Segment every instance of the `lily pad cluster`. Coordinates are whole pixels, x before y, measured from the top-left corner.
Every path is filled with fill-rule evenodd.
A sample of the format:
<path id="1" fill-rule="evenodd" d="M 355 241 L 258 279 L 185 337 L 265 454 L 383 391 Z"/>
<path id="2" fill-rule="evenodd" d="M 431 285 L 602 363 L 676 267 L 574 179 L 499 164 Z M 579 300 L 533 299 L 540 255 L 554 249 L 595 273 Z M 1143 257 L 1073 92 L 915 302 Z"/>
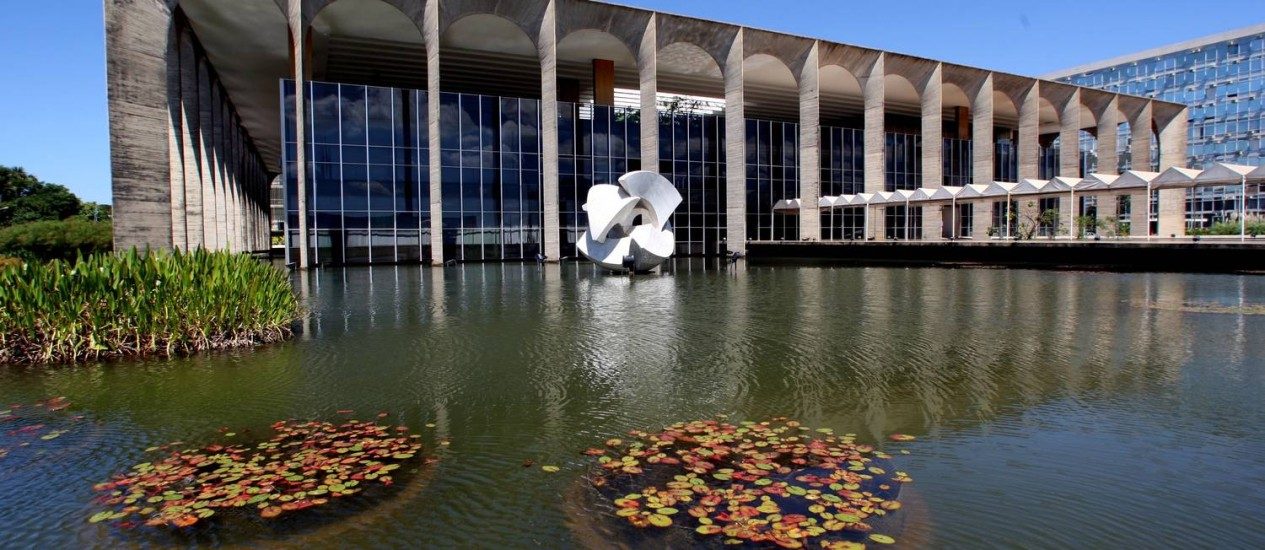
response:
<path id="1" fill-rule="evenodd" d="M 328 504 L 335 500 L 357 494 L 370 485 L 392 486 L 396 472 L 405 464 L 417 460 L 422 449 L 419 435 L 409 435 L 407 426 L 393 427 L 351 419 L 344 423 L 280 421 L 272 425 L 275 436 L 254 446 L 213 444 L 194 450 L 171 450 L 178 444 L 152 449 L 171 453 L 160 460 L 138 464 L 129 471 L 93 488 L 100 493 L 99 502 L 107 508 L 89 518 L 92 523 L 111 521 L 126 529 L 139 526 L 186 528 L 233 512 L 266 520 Z"/>
<path id="2" fill-rule="evenodd" d="M 836 435 L 828 428 L 813 430 L 793 420 L 777 418 L 770 421 L 733 424 L 713 419 L 674 424 L 659 432 L 631 431 L 628 439 L 610 439 L 602 446 L 585 451 L 599 462 L 591 481 L 613 506 L 615 515 L 637 528 L 679 528 L 692 530 L 698 538 L 751 546 L 861 548 L 865 543 L 890 544 L 896 539 L 876 530 L 875 523 L 902 508 L 897 498 L 900 485 L 913 479 L 890 466 L 890 456 L 868 444 L 856 443 L 854 434 Z M 898 436 L 893 441 L 910 441 L 912 436 Z"/>

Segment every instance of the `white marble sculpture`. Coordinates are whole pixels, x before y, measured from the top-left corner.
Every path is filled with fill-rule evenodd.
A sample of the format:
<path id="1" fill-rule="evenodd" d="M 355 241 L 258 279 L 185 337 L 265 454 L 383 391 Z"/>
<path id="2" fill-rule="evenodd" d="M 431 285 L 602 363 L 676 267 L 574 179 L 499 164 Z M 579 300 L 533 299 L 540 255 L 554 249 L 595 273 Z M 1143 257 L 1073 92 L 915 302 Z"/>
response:
<path id="1" fill-rule="evenodd" d="M 682 201 L 682 197 L 669 180 L 656 173 L 647 171 L 635 171 L 619 177 L 619 185 L 599 184 L 592 186 L 583 208 L 587 213 L 590 227 L 582 234 L 577 245 L 581 254 L 603 267 L 614 270 L 648 271 L 658 266 L 671 256 L 675 247 L 674 233 L 666 228 L 670 216 Z"/>

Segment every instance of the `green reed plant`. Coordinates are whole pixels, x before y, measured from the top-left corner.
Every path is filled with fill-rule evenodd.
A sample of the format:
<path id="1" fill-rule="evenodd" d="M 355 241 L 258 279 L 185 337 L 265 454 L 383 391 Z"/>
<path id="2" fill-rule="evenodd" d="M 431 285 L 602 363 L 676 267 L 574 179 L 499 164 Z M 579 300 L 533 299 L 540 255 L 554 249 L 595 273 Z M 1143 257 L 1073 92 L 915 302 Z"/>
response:
<path id="1" fill-rule="evenodd" d="M 134 250 L 118 254 L 96 254 L 70 262 L 57 260 L 44 264 L 25 263 L 19 266 L 0 268 L 0 363 L 41 363 L 87 361 L 117 357 L 182 355 L 204 350 L 253 345 L 281 340 L 290 337 L 300 309 L 285 271 L 244 255 L 209 251 L 140 253 Z"/>

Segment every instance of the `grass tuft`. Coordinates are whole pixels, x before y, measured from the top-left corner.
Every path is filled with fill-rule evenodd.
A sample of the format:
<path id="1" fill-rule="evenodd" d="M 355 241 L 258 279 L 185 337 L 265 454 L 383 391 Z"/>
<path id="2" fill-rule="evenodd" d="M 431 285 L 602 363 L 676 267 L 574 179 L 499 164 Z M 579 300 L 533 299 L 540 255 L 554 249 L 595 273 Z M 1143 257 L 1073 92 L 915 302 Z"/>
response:
<path id="1" fill-rule="evenodd" d="M 285 271 L 244 255 L 209 251 L 139 253 L 134 250 L 118 254 L 96 254 L 70 262 L 57 260 L 44 264 L 27 263 L 0 269 L 0 363 L 66 363 L 124 357 L 185 355 L 205 350 L 256 345 L 290 338 L 300 308 Z"/>

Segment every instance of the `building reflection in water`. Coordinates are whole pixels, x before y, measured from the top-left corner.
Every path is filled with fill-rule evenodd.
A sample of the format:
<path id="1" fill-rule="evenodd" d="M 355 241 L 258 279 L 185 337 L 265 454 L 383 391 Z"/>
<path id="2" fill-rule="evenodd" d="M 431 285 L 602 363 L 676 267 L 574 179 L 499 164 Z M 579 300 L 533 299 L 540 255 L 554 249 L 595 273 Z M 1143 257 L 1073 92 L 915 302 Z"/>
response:
<path id="1" fill-rule="evenodd" d="M 1185 365 L 1213 351 L 1235 364 L 1262 353 L 1260 342 L 1250 342 L 1247 315 L 1200 314 L 1146 305 L 1218 300 L 1234 305 L 1248 303 L 1255 283 L 1236 277 L 969 269 L 801 268 L 731 266 L 678 259 L 667 276 L 611 276 L 585 264 L 542 265 L 470 264 L 449 268 L 376 267 L 318 271 L 310 276 L 311 336 L 318 340 L 345 340 L 383 364 L 401 360 L 411 368 L 401 376 L 419 389 L 418 397 L 441 403 L 531 400 L 540 411 L 540 421 L 561 427 L 568 413 L 627 428 L 725 412 L 749 416 L 789 415 L 874 436 L 895 431 L 915 431 L 950 421 L 980 421 L 1055 399 L 1135 393 L 1180 385 Z"/>

